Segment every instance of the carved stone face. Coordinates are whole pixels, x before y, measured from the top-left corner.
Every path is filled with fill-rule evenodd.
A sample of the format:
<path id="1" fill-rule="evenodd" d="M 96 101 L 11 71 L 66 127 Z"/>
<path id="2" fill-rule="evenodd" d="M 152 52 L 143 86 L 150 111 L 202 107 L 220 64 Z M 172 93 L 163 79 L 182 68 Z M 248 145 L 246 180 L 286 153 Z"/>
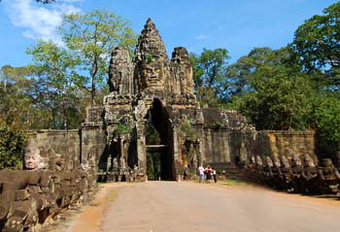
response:
<path id="1" fill-rule="evenodd" d="M 25 155 L 24 157 L 25 169 L 30 170 L 34 170 L 38 169 L 40 162 L 41 158 L 40 155 L 40 151 L 38 148 L 34 147 L 30 147 L 26 149 Z"/>
<path id="2" fill-rule="evenodd" d="M 143 69 L 142 73 L 144 78 L 148 80 L 155 80 L 159 77 L 161 72 L 160 69 L 161 68 L 153 68 L 149 66 L 147 66 Z"/>
<path id="3" fill-rule="evenodd" d="M 260 156 L 258 154 L 256 157 L 256 164 L 259 165 L 263 165 L 263 162 Z"/>
<path id="4" fill-rule="evenodd" d="M 255 160 L 255 156 L 251 156 L 250 161 L 251 159 L 251 163 L 255 164 L 256 163 Z"/>
<path id="5" fill-rule="evenodd" d="M 330 159 L 323 159 L 322 162 L 323 166 L 326 167 L 332 167 L 332 160 Z"/>
<path id="6" fill-rule="evenodd" d="M 278 157 L 274 156 L 273 158 L 273 162 L 275 167 L 281 167 L 281 165 L 280 161 Z"/>
<path id="7" fill-rule="evenodd" d="M 306 167 L 315 167 L 314 160 L 308 155 L 310 154 L 306 154 L 304 157 L 304 162 Z"/>
<path id="8" fill-rule="evenodd" d="M 292 161 L 295 166 L 301 166 L 302 164 L 300 157 L 296 154 L 294 154 L 292 160 Z"/>
<path id="9" fill-rule="evenodd" d="M 265 158 L 266 165 L 269 167 L 273 167 L 273 163 L 272 159 L 268 156 Z"/>
<path id="10" fill-rule="evenodd" d="M 143 86 L 147 88 L 147 87 L 151 87 L 157 85 L 157 81 L 158 82 L 162 81 L 162 67 L 161 63 L 157 61 L 152 61 L 154 62 L 149 62 L 145 63 L 142 67 L 143 67 L 141 71 Z"/>
<path id="11" fill-rule="evenodd" d="M 291 167 L 290 166 L 288 159 L 284 156 L 281 157 L 282 166 L 287 168 Z"/>

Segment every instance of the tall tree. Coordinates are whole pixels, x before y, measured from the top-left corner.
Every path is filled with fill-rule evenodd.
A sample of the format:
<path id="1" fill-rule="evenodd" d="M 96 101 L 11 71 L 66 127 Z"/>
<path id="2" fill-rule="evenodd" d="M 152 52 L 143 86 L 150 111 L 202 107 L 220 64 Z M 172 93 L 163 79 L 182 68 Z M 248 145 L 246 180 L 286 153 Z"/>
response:
<path id="1" fill-rule="evenodd" d="M 308 125 L 310 105 L 308 100 L 312 90 L 310 80 L 306 78 L 306 74 L 300 73 L 293 64 L 289 64 L 289 54 L 286 48 L 275 50 L 268 48 L 255 48 L 248 55 L 239 59 L 237 63 L 228 68 L 228 79 L 236 79 L 233 83 L 238 83 L 236 89 L 237 94 L 232 95 L 232 101 L 231 105 L 248 117 L 252 123 L 256 125 L 257 129 L 305 129 Z"/>
<path id="2" fill-rule="evenodd" d="M 0 170 L 4 168 L 21 169 L 22 165 L 22 155 L 24 152 L 27 140 L 27 135 L 23 132 L 16 129 L 3 122 L 0 117 Z"/>
<path id="3" fill-rule="evenodd" d="M 334 93 L 330 93 L 326 94 L 319 94 L 315 95 L 311 102 L 312 106 L 312 112 L 311 110 L 312 120 L 312 128 L 316 129 L 317 139 L 317 145 L 316 143 L 317 152 L 321 155 L 319 156 L 329 157 L 333 155 L 338 151 L 340 151 L 340 98 Z"/>
<path id="4" fill-rule="evenodd" d="M 31 80 L 26 78 L 26 77 L 30 75 L 30 71 L 28 67 L 13 67 L 9 65 L 4 65 L 0 70 L 0 118 L 5 122 L 19 128 L 27 128 L 30 121 L 31 120 L 32 108 L 30 107 L 32 102 L 31 99 L 27 93 L 30 91 L 31 85 Z"/>
<path id="5" fill-rule="evenodd" d="M 227 65 L 227 61 L 229 58 L 227 49 L 220 48 L 212 50 L 204 49 L 200 56 L 192 53 L 191 52 L 190 57 L 194 70 L 194 76 L 195 88 L 197 96 L 200 101 L 205 104 L 212 105 L 216 105 L 221 94 L 221 84 L 224 78 L 225 78 L 224 73 Z"/>
<path id="6" fill-rule="evenodd" d="M 35 75 L 39 77 L 38 81 L 34 83 L 41 83 L 45 88 L 44 99 L 40 99 L 49 103 L 49 107 L 54 113 L 54 121 L 56 124 L 52 127 L 63 128 L 70 128 L 70 111 L 73 112 L 77 109 L 77 97 L 78 90 L 77 86 L 80 86 L 84 84 L 84 80 L 76 71 L 76 67 L 81 63 L 80 59 L 71 52 L 59 47 L 51 41 L 39 41 L 37 45 L 27 49 L 27 53 L 33 55 L 33 59 L 36 63 L 31 68 Z M 61 116 L 61 120 L 55 120 L 59 113 Z M 38 91 L 35 96 L 37 99 L 40 95 Z M 44 86 L 44 80 L 46 81 Z"/>
<path id="7" fill-rule="evenodd" d="M 68 49 L 76 53 L 81 60 L 82 70 L 88 72 L 88 75 L 84 75 L 85 84 L 83 88 L 89 91 L 91 95 L 92 103 L 95 104 L 97 89 L 106 84 L 105 80 L 108 70 L 109 57 L 113 48 L 117 46 L 125 47 L 131 50 L 133 49 L 136 43 L 136 35 L 129 26 L 129 22 L 110 12 L 97 10 L 92 12 L 83 14 L 79 13 L 75 14 L 65 15 L 60 30 L 63 36 L 63 39 Z"/>
<path id="8" fill-rule="evenodd" d="M 307 72 L 311 73 L 317 71 L 322 72 L 326 72 L 327 82 L 331 90 L 340 90 L 340 1 L 323 10 L 324 15 L 316 15 L 306 21 L 296 30 L 294 39 L 290 46 L 298 61 Z"/>

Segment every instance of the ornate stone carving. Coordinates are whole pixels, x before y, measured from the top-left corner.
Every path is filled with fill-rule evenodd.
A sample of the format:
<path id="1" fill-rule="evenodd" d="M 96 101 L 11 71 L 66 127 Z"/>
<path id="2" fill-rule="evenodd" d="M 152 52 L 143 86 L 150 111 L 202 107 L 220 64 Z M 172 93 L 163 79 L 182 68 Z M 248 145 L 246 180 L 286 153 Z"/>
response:
<path id="1" fill-rule="evenodd" d="M 127 94 L 132 94 L 133 92 L 133 65 L 130 58 L 129 53 L 126 49 L 118 47 L 116 47 L 112 52 L 109 69 L 109 84 L 110 92 L 114 92 L 114 93 L 122 95 Z"/>
<path id="2" fill-rule="evenodd" d="M 136 50 L 135 61 L 136 66 L 135 73 L 136 85 L 135 87 L 139 92 L 144 91 L 163 91 L 166 83 L 170 75 L 169 66 L 169 62 L 165 46 L 156 28 L 151 19 L 148 19 L 146 24 L 139 38 L 138 43 Z"/>
<path id="3" fill-rule="evenodd" d="M 171 65 L 170 63 L 171 69 L 171 77 L 168 81 L 168 88 L 171 92 L 175 94 L 186 95 L 193 95 L 194 84 L 193 77 L 193 71 L 187 50 L 183 47 L 179 47 L 175 48 L 172 54 Z"/>

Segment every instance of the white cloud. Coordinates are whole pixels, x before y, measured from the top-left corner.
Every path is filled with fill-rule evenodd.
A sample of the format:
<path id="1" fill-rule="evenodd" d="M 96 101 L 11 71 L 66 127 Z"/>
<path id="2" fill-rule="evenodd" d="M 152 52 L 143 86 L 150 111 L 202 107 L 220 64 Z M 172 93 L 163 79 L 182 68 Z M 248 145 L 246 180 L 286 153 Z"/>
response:
<path id="1" fill-rule="evenodd" d="M 197 36 L 196 35 L 195 40 L 205 40 L 210 39 L 210 36 L 208 35 L 202 34 Z"/>
<path id="2" fill-rule="evenodd" d="M 67 3 L 57 4 L 49 4 L 48 6 L 37 4 L 34 5 L 32 0 L 13 0 L 8 3 L 10 8 L 10 17 L 12 22 L 15 26 L 24 28 L 23 35 L 28 38 L 35 39 L 42 39 L 46 40 L 50 39 L 57 43 L 61 43 L 61 40 L 56 31 L 56 28 L 61 25 L 62 21 L 62 15 L 75 12 L 79 12 L 82 10 Z M 80 0 L 63 0 L 65 2 L 78 1 Z"/>

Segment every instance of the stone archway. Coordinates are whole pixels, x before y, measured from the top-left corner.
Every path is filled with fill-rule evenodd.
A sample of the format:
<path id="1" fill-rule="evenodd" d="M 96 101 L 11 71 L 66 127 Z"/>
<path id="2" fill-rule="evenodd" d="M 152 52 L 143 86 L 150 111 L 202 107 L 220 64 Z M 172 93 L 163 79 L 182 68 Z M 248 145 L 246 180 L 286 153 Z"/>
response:
<path id="1" fill-rule="evenodd" d="M 147 165 L 146 169 L 150 174 L 151 168 L 156 169 L 152 178 L 152 179 L 171 180 L 175 180 L 174 166 L 173 143 L 173 133 L 170 120 L 166 110 L 159 99 L 155 98 L 145 118 L 146 122 L 145 128 L 146 142 L 146 165 Z M 154 167 L 150 167 L 151 164 Z M 149 161 L 152 159 L 152 162 Z"/>

